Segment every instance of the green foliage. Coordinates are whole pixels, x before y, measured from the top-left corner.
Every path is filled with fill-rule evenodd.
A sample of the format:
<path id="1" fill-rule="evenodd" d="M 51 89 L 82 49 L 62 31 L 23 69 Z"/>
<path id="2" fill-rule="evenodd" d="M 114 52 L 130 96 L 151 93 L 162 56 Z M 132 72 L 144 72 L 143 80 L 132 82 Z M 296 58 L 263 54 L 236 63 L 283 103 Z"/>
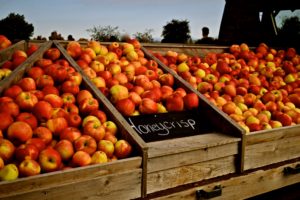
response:
<path id="1" fill-rule="evenodd" d="M 154 41 L 153 37 L 152 36 L 153 29 L 146 29 L 145 32 L 141 33 L 142 32 L 138 32 L 133 35 L 139 42 L 150 43 Z"/>
<path id="2" fill-rule="evenodd" d="M 2 34 L 12 41 L 25 40 L 29 40 L 32 35 L 33 35 L 34 29 L 33 25 L 25 21 L 25 19 L 24 15 L 14 14 L 16 13 L 10 13 L 7 17 L 1 20 L 0 21 L 0 34 Z"/>
<path id="3" fill-rule="evenodd" d="M 191 38 L 190 34 L 189 21 L 185 20 L 181 20 L 183 21 L 173 19 L 172 21 L 167 23 L 163 28 L 162 37 L 163 37 L 162 42 L 165 43 L 187 43 Z"/>
<path id="4" fill-rule="evenodd" d="M 91 33 L 90 34 L 90 35 L 93 40 L 108 42 L 116 41 L 120 41 L 121 34 L 120 33 L 118 29 L 118 26 L 114 27 L 113 27 L 109 25 L 107 26 L 102 26 L 94 27 L 86 30 Z"/>

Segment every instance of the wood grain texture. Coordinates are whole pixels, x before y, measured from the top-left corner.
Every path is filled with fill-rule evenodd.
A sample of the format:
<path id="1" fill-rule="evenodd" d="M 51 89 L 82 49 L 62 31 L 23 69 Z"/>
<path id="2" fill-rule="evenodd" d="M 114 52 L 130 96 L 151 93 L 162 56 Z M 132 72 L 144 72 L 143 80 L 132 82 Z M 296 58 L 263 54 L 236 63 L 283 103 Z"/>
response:
<path id="1" fill-rule="evenodd" d="M 7 196 L 0 199 L 15 200 L 21 199 L 32 200 L 40 199 L 55 200 L 59 199 L 72 200 L 90 200 L 99 199 L 103 200 L 130 199 L 137 198 L 141 197 L 141 176 L 143 170 L 139 169 L 116 173 L 104 176 L 98 177 L 97 176 L 92 178 L 83 180 L 79 182 L 72 182 L 61 185 L 54 185 L 51 187 L 35 190 L 29 190 L 23 193 L 12 193 L 11 196 Z"/>
<path id="2" fill-rule="evenodd" d="M 213 190 L 214 186 L 220 185 L 222 189 L 222 195 L 217 197 L 212 198 L 215 200 L 225 200 L 232 199 L 236 200 L 249 198 L 261 194 L 277 189 L 300 182 L 300 174 L 284 175 L 283 171 L 285 167 L 292 166 L 290 167 L 295 167 L 297 163 L 290 164 L 267 170 L 261 170 L 255 171 L 246 175 L 237 176 L 229 179 L 223 180 L 206 185 L 185 190 L 180 192 L 158 197 L 152 199 L 163 200 L 196 200 L 196 191 L 201 189 L 208 192 Z"/>
<path id="3" fill-rule="evenodd" d="M 187 165 L 180 165 L 175 168 L 154 172 L 147 175 L 147 192 L 148 194 L 171 188 L 182 185 L 199 181 L 232 173 L 236 172 L 235 165 L 235 156 L 230 156 L 193 164 Z"/>
<path id="4" fill-rule="evenodd" d="M 271 164 L 295 158 L 300 157 L 300 136 L 295 136 L 297 137 L 289 137 L 276 140 L 249 145 L 245 147 L 244 170 L 252 169 Z"/>

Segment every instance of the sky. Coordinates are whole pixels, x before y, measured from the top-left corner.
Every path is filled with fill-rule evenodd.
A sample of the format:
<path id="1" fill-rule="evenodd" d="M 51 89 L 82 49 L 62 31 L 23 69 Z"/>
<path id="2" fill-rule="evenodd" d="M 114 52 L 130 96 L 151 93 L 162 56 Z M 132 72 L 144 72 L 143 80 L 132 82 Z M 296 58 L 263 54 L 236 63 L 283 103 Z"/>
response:
<path id="1" fill-rule="evenodd" d="M 132 35 L 138 32 L 144 33 L 148 29 L 153 29 L 152 36 L 156 39 L 161 39 L 161 34 L 164 26 L 173 19 L 190 21 L 189 22 L 192 39 L 197 39 L 201 38 L 201 30 L 203 26 L 210 27 L 210 37 L 218 37 L 221 20 L 225 3 L 225 0 L 49 0 L 0 0 L 0 19 L 3 19 L 13 12 L 24 16 L 26 21 L 33 24 L 34 28 L 34 37 L 41 35 L 48 38 L 52 31 L 57 31 L 66 39 L 70 33 L 76 40 L 80 38 L 90 38 L 90 34 L 87 29 L 100 26 L 107 26 L 118 27 L 119 33 Z"/>
<path id="2" fill-rule="evenodd" d="M 138 32 L 143 33 L 148 29 L 153 29 L 151 33 L 154 39 L 158 40 L 162 39 L 161 34 L 165 25 L 173 19 L 189 21 L 191 36 L 194 40 L 202 38 L 201 30 L 203 26 L 209 27 L 211 37 L 218 38 L 219 30 L 225 4 L 225 0 L 0 0 L 0 19 L 7 17 L 11 12 L 24 15 L 26 21 L 34 25 L 34 33 L 33 37 L 40 35 L 47 38 L 50 36 L 51 32 L 56 31 L 66 39 L 70 33 L 75 39 L 84 38 L 91 39 L 90 34 L 87 29 L 100 26 L 102 27 L 107 26 L 118 27 L 120 34 L 128 34 L 131 36 Z M 276 20 L 281 20 L 286 15 L 300 15 L 300 10 L 293 12 L 286 11 L 276 17 Z"/>

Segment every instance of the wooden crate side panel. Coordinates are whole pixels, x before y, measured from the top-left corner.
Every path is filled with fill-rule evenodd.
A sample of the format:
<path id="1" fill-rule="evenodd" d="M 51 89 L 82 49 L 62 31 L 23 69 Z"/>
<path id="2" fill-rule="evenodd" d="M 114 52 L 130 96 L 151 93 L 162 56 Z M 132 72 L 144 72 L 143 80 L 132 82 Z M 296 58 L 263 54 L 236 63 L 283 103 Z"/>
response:
<path id="1" fill-rule="evenodd" d="M 41 190 L 33 191 L 28 190 L 28 191 L 22 194 L 15 195 L 9 196 L 1 199 L 5 199 L 9 200 L 16 199 L 25 199 L 29 200 L 44 199 L 55 199 L 78 200 L 83 199 L 87 200 L 102 199 L 110 200 L 121 199 L 130 199 L 137 198 L 141 197 L 141 177 L 142 171 L 141 169 L 137 169 L 105 176 L 101 177 L 97 177 L 82 181 L 57 186 L 53 185 L 53 187 L 47 188 Z"/>
<path id="2" fill-rule="evenodd" d="M 6 182 L 0 182 L 0 198 L 7 196 L 16 195 L 16 194 L 25 193 L 29 191 L 39 191 L 44 190 L 50 188 L 77 182 L 81 182 L 100 177 L 122 172 L 136 170 L 140 170 L 141 161 L 141 157 L 133 157 L 135 158 L 130 158 L 113 162 L 106 163 L 97 165 L 92 165 L 85 167 L 71 169 L 69 170 L 53 172 L 54 173 L 47 173 L 35 176 L 24 178 L 17 179 L 16 181 Z M 14 188 L 13 190 L 10 188 Z"/>
<path id="3" fill-rule="evenodd" d="M 238 144 L 236 143 L 230 143 L 228 144 L 206 148 L 180 153 L 164 156 L 152 158 L 148 158 L 147 174 L 148 173 L 150 173 L 163 170 L 187 165 L 201 162 L 213 160 L 218 158 L 230 156 L 238 154 Z"/>
<path id="4" fill-rule="evenodd" d="M 245 135 L 246 142 L 245 145 L 250 145 L 267 142 L 272 141 L 279 140 L 290 137 L 300 136 L 300 125 L 295 125 L 293 126 L 288 126 L 274 129 L 256 132 L 250 133 Z"/>
<path id="5" fill-rule="evenodd" d="M 203 180 L 228 174 L 235 172 L 235 156 L 230 156 L 203 162 L 190 165 L 181 166 L 176 168 L 155 172 L 148 174 L 147 183 L 147 194 L 153 193 L 178 186 Z"/>
<path id="6" fill-rule="evenodd" d="M 260 143 L 252 145 L 249 145 L 245 147 L 244 170 L 253 169 L 259 167 L 264 166 L 283 161 L 288 160 L 295 158 L 300 157 L 300 136 L 295 136 L 297 137 L 290 137 L 272 141 Z"/>
<path id="7" fill-rule="evenodd" d="M 207 134 L 203 134 L 187 137 L 177 138 L 173 139 L 154 142 L 147 143 L 148 147 L 149 147 L 148 152 L 148 157 L 151 158 L 175 154 L 187 151 L 191 151 L 206 148 L 233 143 L 237 143 L 241 139 L 230 136 L 219 133 L 209 133 Z"/>
<path id="8" fill-rule="evenodd" d="M 290 185 L 300 182 L 300 174 L 288 175 L 287 176 L 283 174 L 284 168 L 288 166 L 295 167 L 297 163 L 282 166 L 277 168 L 264 171 L 265 170 L 260 170 L 249 174 L 231 178 L 226 180 L 220 181 L 207 185 L 190 189 L 164 196 L 162 196 L 152 199 L 161 200 L 196 200 L 196 191 L 202 189 L 206 191 L 212 191 L 215 186 L 220 185 L 222 188 L 222 195 L 217 197 L 212 198 L 215 200 L 241 199 L 245 199 L 274 190 Z"/>

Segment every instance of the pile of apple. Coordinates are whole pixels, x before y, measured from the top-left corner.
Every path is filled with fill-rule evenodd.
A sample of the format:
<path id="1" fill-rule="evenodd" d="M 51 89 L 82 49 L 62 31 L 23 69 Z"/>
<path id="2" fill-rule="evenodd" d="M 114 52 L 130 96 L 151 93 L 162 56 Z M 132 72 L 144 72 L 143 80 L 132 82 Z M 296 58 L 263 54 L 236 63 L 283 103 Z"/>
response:
<path id="1" fill-rule="evenodd" d="M 45 52 L 43 58 L 38 60 L 24 75 L 20 80 L 5 90 L 0 98 L 0 180 L 13 180 L 19 177 L 24 177 L 76 167 L 89 165 L 99 163 L 109 162 L 115 160 L 125 158 L 131 155 L 132 149 L 131 145 L 126 141 L 119 138 L 117 125 L 112 121 L 108 120 L 105 112 L 100 109 L 101 105 L 91 92 L 82 86 L 82 75 L 76 71 L 63 57 L 57 48 L 52 47 Z"/>
<path id="2" fill-rule="evenodd" d="M 157 52 L 152 52 L 158 59 L 188 82 L 201 93 L 244 128 L 246 132 L 250 132 L 279 127 L 300 124 L 300 57 L 297 53 L 294 48 L 276 50 L 262 43 L 257 47 L 251 50 L 246 43 L 231 45 L 228 52 L 220 53 L 209 52 L 203 57 L 195 56 L 191 56 L 184 53 L 178 53 L 174 51 L 168 51 L 163 55 Z"/>
<path id="3" fill-rule="evenodd" d="M 12 55 L 11 59 L 3 62 L 0 66 L 0 81 L 4 79 L 5 77 L 9 76 L 12 71 L 13 70 L 23 63 L 28 57 L 36 51 L 39 49 L 38 45 L 34 44 L 30 44 L 27 49 L 26 51 L 20 50 L 15 50 Z M 9 44 L 2 39 L 2 37 L 0 34 L 0 49 L 1 51 L 1 46 L 6 47 L 8 47 L 7 44 Z M 1 44 L 2 41 L 3 40 L 3 44 L 2 42 Z M 6 45 L 4 45 L 5 43 Z"/>
<path id="4" fill-rule="evenodd" d="M 130 39 L 126 42 L 122 43 L 113 42 L 106 45 L 101 44 L 97 41 L 88 41 L 86 47 L 81 46 L 78 42 L 71 41 L 67 44 L 66 49 L 70 56 L 74 59 L 84 72 L 101 92 L 110 100 L 120 113 L 126 116 L 134 116 L 144 114 L 153 114 L 171 112 L 178 112 L 197 108 L 199 99 L 195 93 L 188 92 L 184 89 L 180 87 L 176 87 L 174 83 L 174 77 L 171 73 L 166 73 L 159 67 L 157 62 L 151 59 L 146 58 L 137 39 Z"/>
<path id="5" fill-rule="evenodd" d="M 0 50 L 2 50 L 10 46 L 11 46 L 12 43 L 11 42 L 5 35 L 0 35 Z"/>

